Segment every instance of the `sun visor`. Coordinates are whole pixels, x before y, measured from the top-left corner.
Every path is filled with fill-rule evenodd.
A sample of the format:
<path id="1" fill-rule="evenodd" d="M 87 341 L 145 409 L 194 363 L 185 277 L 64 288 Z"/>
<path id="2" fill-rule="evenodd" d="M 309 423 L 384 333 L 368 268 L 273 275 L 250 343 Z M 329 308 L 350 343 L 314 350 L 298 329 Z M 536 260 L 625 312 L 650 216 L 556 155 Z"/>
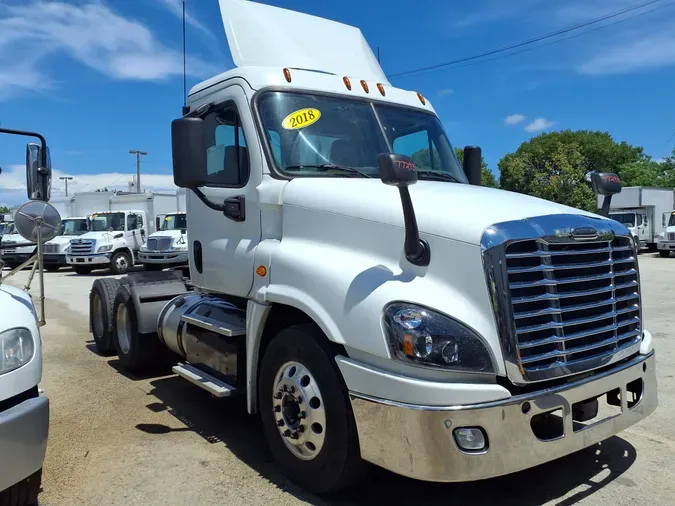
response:
<path id="1" fill-rule="evenodd" d="M 263 66 L 296 68 L 316 70 L 389 84 L 384 72 L 359 28 L 314 16 L 246 0 L 219 0 L 221 13 L 228 42 L 234 63 L 237 67 L 250 66 Z"/>

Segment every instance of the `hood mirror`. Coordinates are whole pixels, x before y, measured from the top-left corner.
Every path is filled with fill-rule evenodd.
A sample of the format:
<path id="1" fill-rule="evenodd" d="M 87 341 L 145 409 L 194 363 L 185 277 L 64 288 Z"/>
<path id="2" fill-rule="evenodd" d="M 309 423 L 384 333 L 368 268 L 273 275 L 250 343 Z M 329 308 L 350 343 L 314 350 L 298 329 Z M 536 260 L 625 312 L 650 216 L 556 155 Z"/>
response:
<path id="1" fill-rule="evenodd" d="M 591 183 L 593 191 L 598 195 L 602 195 L 604 198 L 598 214 L 608 218 L 611 205 L 612 196 L 621 192 L 621 181 L 618 175 L 614 173 L 593 171 L 586 174 L 586 181 Z"/>

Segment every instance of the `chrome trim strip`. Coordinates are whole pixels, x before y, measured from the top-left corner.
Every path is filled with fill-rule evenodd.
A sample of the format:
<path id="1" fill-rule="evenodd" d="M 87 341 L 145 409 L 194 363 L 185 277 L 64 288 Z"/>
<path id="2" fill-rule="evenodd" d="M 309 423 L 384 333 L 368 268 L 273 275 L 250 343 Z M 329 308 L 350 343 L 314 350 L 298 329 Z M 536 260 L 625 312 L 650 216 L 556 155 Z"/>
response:
<path id="1" fill-rule="evenodd" d="M 536 217 L 492 225 L 484 231 L 481 242 L 484 271 L 508 378 L 515 384 L 527 384 L 591 371 L 614 363 L 638 352 L 640 340 L 627 346 L 625 340 L 631 337 L 631 333 L 619 334 L 619 329 L 628 325 L 639 325 L 637 332 L 641 332 L 642 317 L 639 268 L 634 248 L 626 245 L 611 245 L 616 237 L 631 238 L 630 232 L 625 226 L 613 220 L 578 214 L 560 214 Z M 616 348 L 611 355 L 602 354 L 578 360 L 557 362 L 540 368 L 524 367 L 519 350 L 531 349 L 546 344 L 564 346 L 565 342 L 613 330 Z M 594 260 L 574 266 L 563 258 L 564 264 L 555 265 L 554 257 L 599 254 L 610 255 L 608 260 Z M 609 268 L 609 272 L 555 279 L 554 272 L 577 268 L 581 273 L 586 268 Z M 555 287 L 607 279 L 609 286 L 596 287 L 591 285 L 588 290 L 558 292 Z M 563 315 L 578 310 L 583 311 L 585 306 L 589 308 L 607 306 L 608 311 L 601 315 L 580 315 L 576 320 L 564 321 Z M 551 329 L 551 337 L 534 339 L 535 344 L 525 341 L 519 348 L 518 335 Z M 512 243 L 534 241 L 541 247 L 534 251 L 518 251 L 506 254 L 507 249 Z M 575 239 L 573 231 L 579 227 L 596 229 L 597 235 L 590 241 Z M 565 335 L 563 330 L 602 320 L 612 323 L 601 328 L 585 329 Z M 539 265 L 507 268 L 507 260 L 536 258 Z M 512 291 L 535 287 L 547 292 L 534 294 L 523 293 L 512 298 Z M 537 273 L 538 278 L 531 281 L 510 280 L 509 273 L 527 277 L 528 273 Z M 534 322 L 528 327 L 520 327 L 528 318 L 551 317 L 551 322 Z M 514 311 L 516 305 L 545 303 L 550 306 L 542 309 L 522 307 L 522 311 Z M 585 297 L 605 294 L 612 294 L 607 299 L 597 302 L 583 301 Z M 556 301 L 580 297 L 579 303 L 574 306 L 561 305 Z M 549 246 L 559 246 L 576 245 L 576 249 L 548 250 Z M 617 290 L 635 288 L 635 293 L 617 296 Z M 615 258 L 616 252 L 632 252 L 629 258 Z M 635 300 L 628 308 L 617 307 L 617 303 Z M 637 313 L 634 318 L 623 320 L 619 317 L 628 313 Z M 570 355 L 586 350 L 580 348 L 566 353 Z M 634 262 L 634 268 L 622 269 L 629 262 Z M 627 281 L 626 276 L 636 277 Z"/>

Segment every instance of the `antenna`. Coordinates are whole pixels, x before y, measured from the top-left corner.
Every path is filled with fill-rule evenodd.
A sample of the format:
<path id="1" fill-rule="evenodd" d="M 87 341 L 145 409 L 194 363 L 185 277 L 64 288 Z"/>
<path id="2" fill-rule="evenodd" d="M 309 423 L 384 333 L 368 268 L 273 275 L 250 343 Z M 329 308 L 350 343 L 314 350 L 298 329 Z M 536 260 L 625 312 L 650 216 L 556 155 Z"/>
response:
<path id="1" fill-rule="evenodd" d="M 182 31 L 183 53 L 183 90 L 184 102 L 182 110 L 182 114 L 185 115 L 189 112 L 189 108 L 187 105 L 187 86 L 186 63 L 186 9 L 185 0 L 182 0 Z"/>
<path id="2" fill-rule="evenodd" d="M 382 63 L 380 61 L 380 49 L 378 45 L 377 50 L 377 57 L 378 63 Z"/>

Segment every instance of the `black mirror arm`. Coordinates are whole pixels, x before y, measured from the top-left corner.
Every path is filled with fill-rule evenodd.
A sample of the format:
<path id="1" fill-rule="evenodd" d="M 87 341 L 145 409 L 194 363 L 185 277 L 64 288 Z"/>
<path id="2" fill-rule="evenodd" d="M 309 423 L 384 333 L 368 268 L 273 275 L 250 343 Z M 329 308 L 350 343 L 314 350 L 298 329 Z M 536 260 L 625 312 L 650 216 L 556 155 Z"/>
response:
<path id="1" fill-rule="evenodd" d="M 244 206 L 245 200 L 243 196 L 236 197 L 232 197 L 222 204 L 218 204 L 211 201 L 203 194 L 199 188 L 195 187 L 190 188 L 206 206 L 213 210 L 222 212 L 228 218 L 239 222 L 245 220 L 245 215 Z"/>
<path id="2" fill-rule="evenodd" d="M 31 137 L 35 137 L 39 139 L 41 143 L 41 166 L 47 168 L 47 144 L 45 138 L 41 134 L 34 132 L 1 128 L 0 129 L 0 133 L 5 133 L 14 135 L 18 135 Z"/>
<path id="3" fill-rule="evenodd" d="M 408 188 L 402 185 L 399 189 L 403 210 L 405 230 L 404 251 L 407 260 L 414 265 L 425 267 L 429 265 L 430 261 L 430 248 L 427 242 L 419 237 L 419 233 L 415 214 Z"/>
<path id="4" fill-rule="evenodd" d="M 599 212 L 600 215 L 604 217 L 608 217 L 609 215 L 611 205 L 612 195 L 607 195 L 609 196 L 604 196 L 601 208 Z"/>

